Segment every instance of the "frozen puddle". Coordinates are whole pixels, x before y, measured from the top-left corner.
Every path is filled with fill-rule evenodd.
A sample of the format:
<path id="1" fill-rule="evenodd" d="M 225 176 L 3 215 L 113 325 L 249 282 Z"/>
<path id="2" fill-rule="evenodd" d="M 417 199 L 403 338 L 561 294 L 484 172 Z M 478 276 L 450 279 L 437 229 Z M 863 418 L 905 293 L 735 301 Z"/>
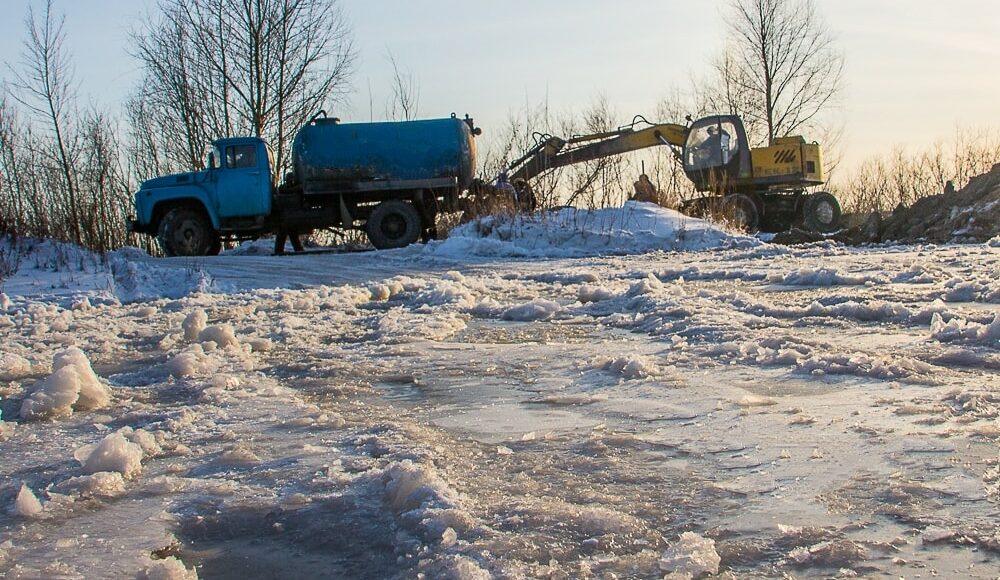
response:
<path id="1" fill-rule="evenodd" d="M 324 255 L 295 257 L 230 256 L 197 264 L 216 284 L 215 292 L 123 304 L 97 291 L 87 298 L 17 296 L 0 311 L 1 372 L 0 574 L 14 578 L 166 575 L 178 579 L 195 568 L 202 579 L 258 576 L 411 578 L 661 577 L 669 573 L 728 573 L 735 577 L 996 577 L 1000 542 L 997 524 L 1000 346 L 991 324 L 998 311 L 996 250 L 753 246 L 707 252 L 535 261 L 479 257 L 467 267 L 453 257 L 406 254 Z M 54 369 L 69 344 L 80 347 L 111 399 L 94 398 L 85 372 Z M 34 421 L 18 419 L 26 399 L 50 415 Z M 285 268 L 285 272 L 241 282 L 252 270 Z M 92 456 L 101 444 L 109 456 Z"/>

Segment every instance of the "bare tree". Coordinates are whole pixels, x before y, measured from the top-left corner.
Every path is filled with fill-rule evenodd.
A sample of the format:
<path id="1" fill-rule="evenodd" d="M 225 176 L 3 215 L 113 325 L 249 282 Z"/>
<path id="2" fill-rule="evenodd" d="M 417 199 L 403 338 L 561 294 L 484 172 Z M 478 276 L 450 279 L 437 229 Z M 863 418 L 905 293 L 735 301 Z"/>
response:
<path id="1" fill-rule="evenodd" d="M 165 117 L 160 126 L 144 127 L 145 142 L 156 136 L 160 156 L 172 162 L 183 161 L 187 167 L 198 167 L 203 149 L 212 138 L 242 134 L 264 137 L 275 147 L 277 173 L 288 165 L 291 140 L 298 129 L 318 110 L 343 98 L 355 55 L 349 25 L 336 4 L 328 0 L 160 0 L 160 17 L 135 35 L 135 57 L 143 64 L 146 73 L 144 83 L 135 98 L 155 102 L 157 114 Z M 129 108 L 135 113 L 144 113 L 148 108 L 136 103 Z M 185 141 L 177 146 L 170 142 L 180 134 Z"/>
<path id="2" fill-rule="evenodd" d="M 568 170 L 570 186 L 572 190 L 566 203 L 570 205 L 582 204 L 591 209 L 621 205 L 628 196 L 628 188 L 631 184 L 629 173 L 631 166 L 631 155 L 616 155 L 596 159 L 572 166 Z M 599 95 L 584 112 L 582 122 L 583 131 L 590 135 L 614 132 L 620 124 L 605 95 Z M 566 135 L 572 134 L 567 130 Z"/>
<path id="3" fill-rule="evenodd" d="M 771 143 L 775 138 L 801 131 L 817 121 L 819 117 L 833 102 L 841 87 L 844 63 L 842 54 L 837 50 L 834 39 L 817 10 L 814 0 L 731 0 L 728 20 L 730 40 L 726 50 L 715 63 L 717 82 L 710 93 L 717 104 L 724 104 L 730 112 L 742 116 L 756 143 Z"/>
<path id="4" fill-rule="evenodd" d="M 24 42 L 20 69 L 10 68 L 13 78 L 13 98 L 28 109 L 36 118 L 44 122 L 51 131 L 54 142 L 51 151 L 45 152 L 52 170 L 49 174 L 50 178 L 58 177 L 61 183 L 51 183 L 50 194 L 57 190 L 65 190 L 69 219 L 64 222 L 68 227 L 73 241 L 80 243 L 83 237 L 79 222 L 78 193 L 74 170 L 75 158 L 78 153 L 76 139 L 72 126 L 76 96 L 71 65 L 64 47 L 64 17 L 55 17 L 51 0 L 46 0 L 41 22 L 37 18 L 32 7 L 25 22 L 30 37 Z"/>
<path id="5" fill-rule="evenodd" d="M 389 50 L 387 57 L 393 69 L 392 88 L 392 95 L 387 104 L 386 111 L 387 118 L 394 120 L 411 120 L 416 118 L 419 104 L 419 89 L 415 78 L 411 71 L 401 69 L 395 55 Z"/>

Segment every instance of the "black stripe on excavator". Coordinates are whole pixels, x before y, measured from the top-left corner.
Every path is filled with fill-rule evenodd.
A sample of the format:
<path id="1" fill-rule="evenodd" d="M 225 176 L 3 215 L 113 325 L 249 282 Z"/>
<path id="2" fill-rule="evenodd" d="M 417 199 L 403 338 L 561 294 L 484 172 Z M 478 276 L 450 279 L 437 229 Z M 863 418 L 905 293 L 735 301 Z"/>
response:
<path id="1" fill-rule="evenodd" d="M 796 161 L 796 155 L 794 150 L 784 150 L 776 152 L 775 157 L 775 163 L 791 163 Z"/>

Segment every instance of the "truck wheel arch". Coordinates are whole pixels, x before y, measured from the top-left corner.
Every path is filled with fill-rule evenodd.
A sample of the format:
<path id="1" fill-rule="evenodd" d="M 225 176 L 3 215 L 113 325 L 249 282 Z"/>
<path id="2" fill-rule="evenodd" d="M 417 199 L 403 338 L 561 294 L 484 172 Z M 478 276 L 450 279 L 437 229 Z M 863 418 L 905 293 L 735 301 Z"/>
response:
<path id="1" fill-rule="evenodd" d="M 197 198 L 184 197 L 164 200 L 157 203 L 152 210 L 152 217 L 150 221 L 150 230 L 154 232 L 159 231 L 160 223 L 164 216 L 172 210 L 179 207 L 189 207 L 205 214 L 214 229 L 218 231 L 220 225 L 213 213 L 208 211 L 204 202 Z"/>

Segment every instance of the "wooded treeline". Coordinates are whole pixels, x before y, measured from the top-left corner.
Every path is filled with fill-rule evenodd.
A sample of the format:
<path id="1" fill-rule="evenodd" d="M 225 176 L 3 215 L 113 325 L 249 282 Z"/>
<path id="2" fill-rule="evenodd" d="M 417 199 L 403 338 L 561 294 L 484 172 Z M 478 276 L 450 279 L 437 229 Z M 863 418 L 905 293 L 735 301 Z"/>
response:
<path id="1" fill-rule="evenodd" d="M 0 97 L 0 233 L 65 240 L 100 252 L 131 244 L 153 250 L 149 237 L 129 235 L 125 227 L 132 210 L 132 193 L 145 178 L 202 168 L 209 143 L 220 136 L 255 135 L 269 141 L 275 154 L 274 179 L 279 180 L 289 164 L 290 144 L 296 130 L 321 108 L 333 110 L 346 96 L 356 55 L 350 26 L 335 0 L 161 0 L 150 17 L 132 33 L 129 45 L 143 76 L 119 112 L 88 105 L 78 92 L 62 17 L 51 0 L 43 1 L 27 15 L 21 56 L 8 64 Z M 913 153 L 900 149 L 863 163 L 850 175 L 838 168 L 840 128 L 836 112 L 845 63 L 813 0 L 730 0 L 726 14 L 727 39 L 705 75 L 662 99 L 651 121 L 681 123 L 687 115 L 738 114 L 745 122 L 752 146 L 766 145 L 777 137 L 798 133 L 823 144 L 826 163 L 837 185 L 831 187 L 848 211 L 885 211 L 941 191 L 949 180 L 958 188 L 1000 159 L 1000 136 L 990 131 L 958 131 L 954 138 Z M 569 205 L 594 208 L 619 205 L 631 196 L 639 173 L 648 173 L 664 204 L 675 204 L 696 194 L 669 148 L 659 147 L 640 153 L 602 159 L 556 170 L 538 177 L 533 185 L 542 207 Z M 488 147 L 481 147 L 480 175 L 488 181 L 535 143 L 538 133 L 564 136 L 611 131 L 633 120 L 599 96 L 583 111 L 555 114 L 546 102 L 513 111 L 503 126 L 486 127 Z M 419 100 L 417 79 L 388 52 L 394 74 L 384 116 L 402 120 L 416 117 Z"/>
<path id="2" fill-rule="evenodd" d="M 334 105 L 344 97 L 355 56 L 351 31 L 337 4 L 328 0 L 161 0 L 153 18 L 132 34 L 131 48 L 144 73 L 140 84 L 127 99 L 122 111 L 111 112 L 83 104 L 77 91 L 72 60 L 65 45 L 64 19 L 49 0 L 39 10 L 31 9 L 25 21 L 26 35 L 19 61 L 11 62 L 0 103 L 0 233 L 60 239 L 102 252 L 129 244 L 149 247 L 149 238 L 130 235 L 124 226 L 132 211 L 131 194 L 142 180 L 159 175 L 202 168 L 209 143 L 220 136 L 251 135 L 263 137 L 274 149 L 276 174 L 288 166 L 290 144 L 296 130 L 321 107 Z"/>

